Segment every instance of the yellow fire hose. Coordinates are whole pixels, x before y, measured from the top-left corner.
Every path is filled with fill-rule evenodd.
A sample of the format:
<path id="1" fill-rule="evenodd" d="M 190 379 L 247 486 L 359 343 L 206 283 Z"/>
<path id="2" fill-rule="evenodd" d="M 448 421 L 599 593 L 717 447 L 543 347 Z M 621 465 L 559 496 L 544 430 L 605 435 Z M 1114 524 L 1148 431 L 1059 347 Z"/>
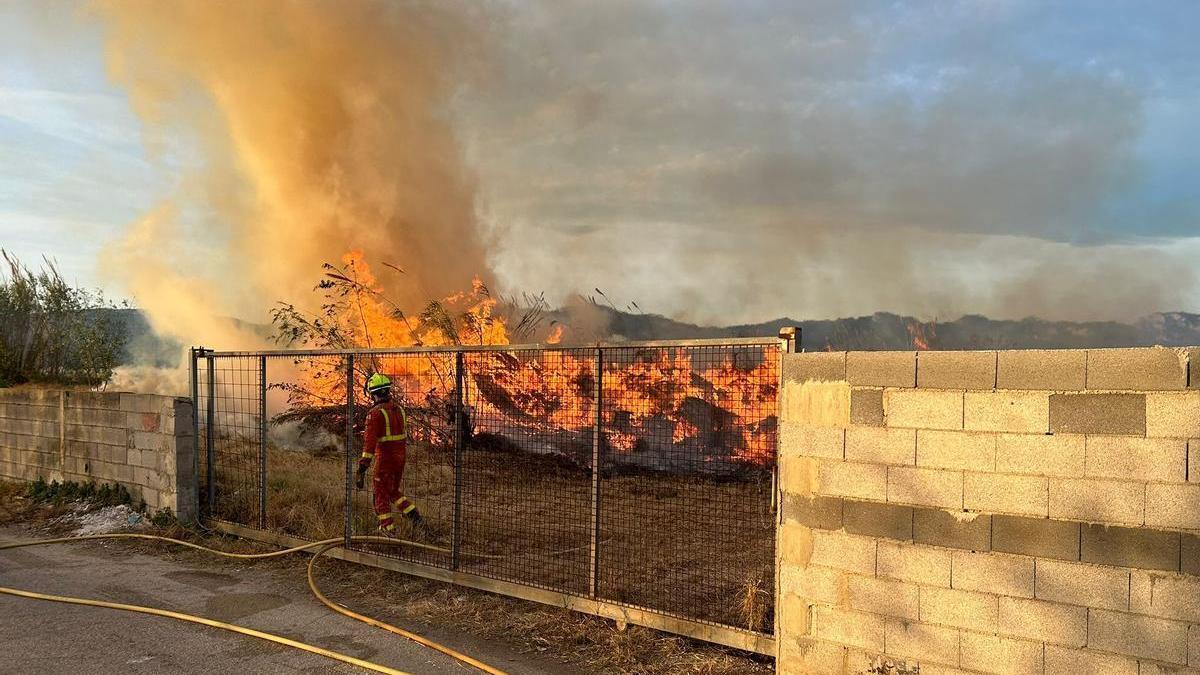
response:
<path id="1" fill-rule="evenodd" d="M 504 671 L 495 668 L 443 645 L 398 627 L 357 613 L 331 601 L 320 591 L 315 580 L 315 564 L 320 556 L 343 543 L 341 538 L 323 540 L 281 550 L 262 553 L 232 553 L 173 538 L 135 533 L 117 533 L 46 539 L 0 545 L 0 550 L 99 539 L 139 539 L 163 541 L 231 558 L 256 559 L 276 557 L 311 549 L 317 549 L 308 564 L 307 578 L 310 589 L 319 601 L 339 613 L 412 640 L 492 675 L 507 675 Z M 122 610 L 171 618 L 239 633 L 298 649 L 373 671 L 393 675 L 409 675 L 402 671 L 337 652 L 269 633 L 193 615 L 150 607 L 74 597 L 45 594 L 0 586 L 0 593 L 32 599 Z M 357 536 L 350 538 L 355 541 L 434 548 L 415 542 L 368 536 Z"/>

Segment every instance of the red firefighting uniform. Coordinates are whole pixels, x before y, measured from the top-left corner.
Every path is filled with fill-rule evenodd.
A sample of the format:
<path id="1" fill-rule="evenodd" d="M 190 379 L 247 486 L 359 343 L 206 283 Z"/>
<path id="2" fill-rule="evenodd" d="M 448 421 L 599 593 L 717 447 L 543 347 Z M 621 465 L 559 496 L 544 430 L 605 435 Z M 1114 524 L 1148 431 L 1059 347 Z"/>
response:
<path id="1" fill-rule="evenodd" d="M 411 513 L 416 506 L 400 493 L 400 485 L 405 465 L 407 421 L 404 410 L 399 404 L 389 401 L 374 406 L 367 414 L 363 453 L 360 459 L 360 465 L 369 467 L 374 459 L 375 466 L 373 480 L 374 509 L 377 515 L 380 529 L 394 532 L 396 519 L 399 515 Z"/>

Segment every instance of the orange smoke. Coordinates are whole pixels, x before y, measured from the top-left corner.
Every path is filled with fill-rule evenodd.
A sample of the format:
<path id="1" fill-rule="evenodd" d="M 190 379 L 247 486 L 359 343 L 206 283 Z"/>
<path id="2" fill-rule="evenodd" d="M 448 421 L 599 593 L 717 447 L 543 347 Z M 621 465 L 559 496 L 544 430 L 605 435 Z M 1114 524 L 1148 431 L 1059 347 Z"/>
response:
<path id="1" fill-rule="evenodd" d="M 135 227 L 111 252 L 118 260 L 107 268 L 146 309 L 155 328 L 188 343 L 213 344 L 224 336 L 213 334 L 220 317 L 239 316 L 259 323 L 276 301 L 307 302 L 313 272 L 334 255 L 353 248 L 404 267 L 405 281 L 392 292 L 404 307 L 419 307 L 430 298 L 447 296 L 490 271 L 476 223 L 475 186 L 445 106 L 468 72 L 468 60 L 485 42 L 456 11 L 434 2 L 211 2 L 207 0 L 97 0 L 90 11 L 104 25 L 108 74 L 126 89 L 153 151 L 172 160 L 163 170 L 184 172 L 178 188 L 163 197 L 154 228 Z M 186 304 L 190 318 L 180 323 L 171 311 Z"/>

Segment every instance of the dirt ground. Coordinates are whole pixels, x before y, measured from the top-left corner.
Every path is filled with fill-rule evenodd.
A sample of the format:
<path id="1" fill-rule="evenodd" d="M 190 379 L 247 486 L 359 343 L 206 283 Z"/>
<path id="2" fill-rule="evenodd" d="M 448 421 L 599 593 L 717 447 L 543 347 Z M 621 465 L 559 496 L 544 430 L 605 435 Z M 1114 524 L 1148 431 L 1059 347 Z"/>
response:
<path id="1" fill-rule="evenodd" d="M 601 478 L 597 594 L 602 598 L 690 618 L 770 633 L 773 625 L 774 516 L 771 510 L 769 473 L 763 472 L 734 480 L 643 472 L 606 472 Z M 465 455 L 461 489 L 461 569 L 467 572 L 577 594 L 589 592 L 592 487 L 590 471 L 550 457 L 496 448 L 472 447 Z M 266 526 L 271 529 L 313 540 L 343 535 L 345 459 L 270 447 L 268 453 Z M 423 540 L 448 549 L 453 533 L 454 472 L 449 452 L 412 443 L 402 489 L 418 506 L 430 530 Z M 225 441 L 217 445 L 217 518 L 253 526 L 258 524 L 257 447 Z M 355 493 L 354 533 L 371 535 L 376 524 L 368 490 Z M 449 554 L 411 548 L 403 554 L 407 560 L 449 568 Z"/>
<path id="2" fill-rule="evenodd" d="M 569 611 L 330 559 L 321 563 L 318 579 L 324 591 L 334 600 L 367 615 L 398 624 L 422 626 L 435 633 L 465 635 L 559 666 L 551 669 L 566 672 L 629 673 L 773 673 L 772 660 L 635 626 L 619 631 L 610 621 Z M 282 582 L 303 585 L 304 567 L 300 559 L 274 559 L 257 562 L 233 561 L 195 551 L 165 548 L 151 542 L 113 542 L 111 548 L 233 575 L 244 569 L 265 570 Z M 69 505 L 36 504 L 24 496 L 24 485 L 0 482 L 0 525 L 26 527 L 30 537 L 62 534 L 63 525 L 53 521 L 71 509 Z M 141 530 L 195 540 L 223 550 L 261 550 L 255 543 L 173 526 Z"/>

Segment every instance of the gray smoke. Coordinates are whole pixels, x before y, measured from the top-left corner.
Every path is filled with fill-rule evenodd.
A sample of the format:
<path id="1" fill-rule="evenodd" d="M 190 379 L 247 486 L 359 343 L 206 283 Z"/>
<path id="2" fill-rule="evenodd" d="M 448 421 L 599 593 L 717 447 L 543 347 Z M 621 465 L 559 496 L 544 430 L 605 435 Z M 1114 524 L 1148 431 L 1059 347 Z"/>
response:
<path id="1" fill-rule="evenodd" d="M 1156 310 L 1196 308 L 1197 277 L 1188 259 L 1200 253 L 1200 240 L 1133 239 L 1112 208 L 1112 197 L 1131 189 L 1141 174 L 1135 146 L 1144 129 L 1145 83 L 1102 55 L 1092 62 L 1046 59 L 1054 18 L 1025 3 L 743 3 L 547 2 L 515 5 L 494 28 L 505 36 L 494 59 L 495 76 L 463 93 L 457 110 L 497 240 L 490 257 L 507 285 L 566 294 L 600 285 L 610 294 L 683 319 L 725 323 L 789 314 L 813 317 L 887 310 L 947 316 L 973 311 L 998 316 L 1041 315 L 1056 318 L 1123 318 Z M 1198 232 L 1193 207 L 1151 226 L 1154 232 Z"/>

